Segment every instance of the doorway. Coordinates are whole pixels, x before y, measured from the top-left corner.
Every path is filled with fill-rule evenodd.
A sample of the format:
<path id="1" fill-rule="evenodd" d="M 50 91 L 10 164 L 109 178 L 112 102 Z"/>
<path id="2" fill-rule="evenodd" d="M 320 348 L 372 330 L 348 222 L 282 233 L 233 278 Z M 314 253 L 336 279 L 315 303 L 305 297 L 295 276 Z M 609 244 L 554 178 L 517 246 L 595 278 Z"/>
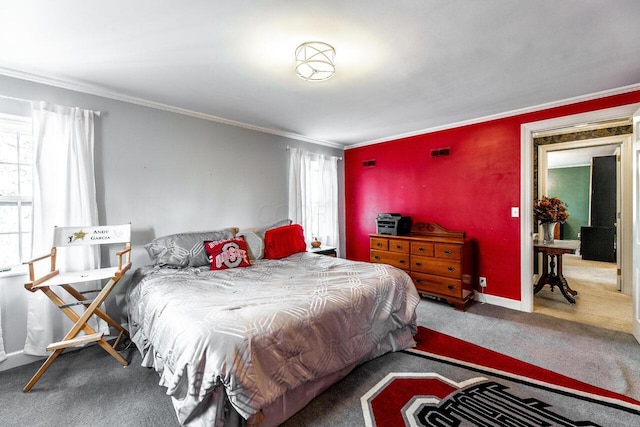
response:
<path id="1" fill-rule="evenodd" d="M 521 219 L 520 223 L 521 261 L 521 296 L 518 307 L 514 307 L 526 312 L 533 312 L 533 242 L 534 232 L 533 209 L 534 168 L 533 155 L 533 137 L 534 133 L 575 126 L 581 126 L 591 123 L 600 123 L 611 120 L 617 120 L 632 117 L 636 111 L 640 108 L 640 104 L 630 104 L 623 106 L 534 122 L 526 123 L 521 126 L 521 190 L 520 207 Z M 633 231 L 632 215 L 627 215 L 619 226 L 620 235 L 627 237 L 622 244 L 625 248 L 622 261 L 623 266 L 621 274 L 625 285 L 632 289 L 633 285 L 633 242 L 631 238 Z M 625 158 L 622 172 L 625 176 L 622 198 L 622 212 L 633 212 L 633 198 L 634 194 L 633 183 L 633 143 L 623 148 Z"/>
<path id="2" fill-rule="evenodd" d="M 562 129 L 549 134 L 533 135 L 537 153 L 537 179 L 534 183 L 534 198 L 539 198 L 543 195 L 557 197 L 567 203 L 570 217 L 562 226 L 559 239 L 576 241 L 580 246 L 576 254 L 563 255 L 564 275 L 571 287 L 577 291 L 576 304 L 570 306 L 560 293 L 548 287 L 542 289 L 535 295 L 533 311 L 543 314 L 576 322 L 589 324 L 628 333 L 632 333 L 632 300 L 629 287 L 627 294 L 623 294 L 621 273 L 624 247 L 618 225 L 629 212 L 622 212 L 621 200 L 623 184 L 620 164 L 624 146 L 631 144 L 631 121 L 625 120 L 616 123 L 605 123 L 606 130 L 600 130 L 577 133 L 572 129 L 566 134 Z M 599 224 L 593 210 L 603 198 L 597 198 L 597 187 L 605 181 L 611 182 L 609 203 L 607 207 L 610 211 L 606 222 L 609 227 L 591 227 Z M 599 177 L 593 173 L 604 160 L 611 165 L 605 174 Z M 595 256 L 587 250 L 596 243 L 607 256 Z M 610 232 L 608 239 L 592 235 L 594 230 Z M 616 136 L 582 139 L 595 135 L 603 135 L 608 133 Z"/>

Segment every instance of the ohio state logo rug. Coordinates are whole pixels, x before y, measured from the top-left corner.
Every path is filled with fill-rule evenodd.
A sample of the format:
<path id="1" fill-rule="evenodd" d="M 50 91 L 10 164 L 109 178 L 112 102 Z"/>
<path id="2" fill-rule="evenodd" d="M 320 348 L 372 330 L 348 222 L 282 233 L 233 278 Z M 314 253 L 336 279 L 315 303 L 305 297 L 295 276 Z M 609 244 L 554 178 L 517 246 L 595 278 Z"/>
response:
<path id="1" fill-rule="evenodd" d="M 516 384 L 518 390 L 512 391 L 512 387 L 485 377 L 472 377 L 462 382 L 457 382 L 435 373 L 390 373 L 360 399 L 366 427 L 433 426 L 592 426 L 607 425 L 592 421 L 588 417 L 603 411 L 620 411 L 605 405 L 601 408 L 593 406 L 594 402 L 579 402 L 583 409 L 575 410 L 575 405 L 567 405 L 567 400 L 572 398 L 564 391 L 562 398 L 563 403 L 557 407 L 551 402 L 545 402 L 536 397 L 531 397 L 527 388 Z M 617 419 L 627 425 L 622 419 L 635 416 L 626 412 L 622 418 L 610 413 L 605 419 Z M 573 415 L 568 416 L 562 411 L 568 406 L 574 408 Z M 555 397 L 552 391 L 546 395 L 552 401 Z M 590 415 L 581 418 L 582 413 Z"/>

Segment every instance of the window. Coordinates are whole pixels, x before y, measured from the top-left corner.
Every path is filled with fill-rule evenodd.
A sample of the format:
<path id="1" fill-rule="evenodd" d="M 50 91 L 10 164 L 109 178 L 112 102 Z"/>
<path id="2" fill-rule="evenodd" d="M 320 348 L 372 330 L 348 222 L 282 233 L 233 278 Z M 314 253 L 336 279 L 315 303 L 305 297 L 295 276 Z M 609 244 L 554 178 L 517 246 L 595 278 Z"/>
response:
<path id="1" fill-rule="evenodd" d="M 33 152 L 31 118 L 0 114 L 0 268 L 18 265 L 31 256 L 32 204 Z"/>

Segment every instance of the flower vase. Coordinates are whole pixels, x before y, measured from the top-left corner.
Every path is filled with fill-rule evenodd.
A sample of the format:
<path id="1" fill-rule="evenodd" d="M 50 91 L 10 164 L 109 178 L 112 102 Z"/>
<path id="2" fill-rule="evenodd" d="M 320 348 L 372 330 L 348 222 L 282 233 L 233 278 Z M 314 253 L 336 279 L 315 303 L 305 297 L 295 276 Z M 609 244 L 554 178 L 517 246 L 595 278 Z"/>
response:
<path id="1" fill-rule="evenodd" d="M 556 223 L 554 222 L 549 222 L 545 223 L 542 223 L 543 231 L 543 243 L 546 244 L 553 244 L 554 242 L 554 234 Z"/>

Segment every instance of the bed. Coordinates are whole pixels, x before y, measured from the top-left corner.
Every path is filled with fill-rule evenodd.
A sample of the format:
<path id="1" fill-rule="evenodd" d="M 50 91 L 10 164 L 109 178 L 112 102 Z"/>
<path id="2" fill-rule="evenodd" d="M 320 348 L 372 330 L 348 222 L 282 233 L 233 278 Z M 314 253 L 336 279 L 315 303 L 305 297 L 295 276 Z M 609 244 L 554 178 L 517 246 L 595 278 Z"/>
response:
<path id="1" fill-rule="evenodd" d="M 269 235 L 292 225 L 267 228 L 264 233 L 237 233 L 227 230 L 169 236 L 153 248 L 153 242 L 146 247 L 155 263 L 136 270 L 127 294 L 130 334 L 142 356 L 142 365 L 154 368 L 160 375 L 160 385 L 168 389 L 180 424 L 189 426 L 236 425 L 276 426 L 303 407 L 317 395 L 350 372 L 357 365 L 391 351 L 415 346 L 416 319 L 415 310 L 420 298 L 409 275 L 389 265 L 353 261 L 305 252 L 301 247 L 281 251 L 275 260 L 263 257 L 271 245 L 279 248 L 292 246 L 282 235 L 274 240 Z M 216 243 L 230 241 L 246 241 L 247 265 L 243 268 L 211 269 L 215 261 L 199 251 L 203 241 Z"/>

